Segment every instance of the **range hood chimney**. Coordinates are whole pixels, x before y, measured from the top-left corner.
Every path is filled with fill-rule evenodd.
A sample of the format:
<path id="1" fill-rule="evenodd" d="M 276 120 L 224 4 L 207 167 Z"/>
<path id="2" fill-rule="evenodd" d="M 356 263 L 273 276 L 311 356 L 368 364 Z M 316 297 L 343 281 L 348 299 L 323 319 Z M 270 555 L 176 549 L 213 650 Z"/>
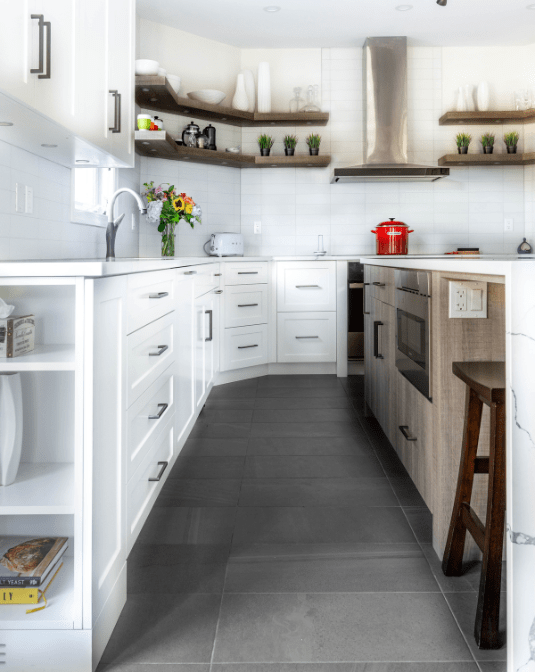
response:
<path id="1" fill-rule="evenodd" d="M 364 141 L 365 165 L 335 168 L 331 183 L 391 181 L 433 181 L 449 175 L 449 168 L 425 166 L 408 163 L 407 150 L 407 37 L 373 37 L 366 40 L 363 50 L 363 91 L 365 103 L 364 112 Z"/>

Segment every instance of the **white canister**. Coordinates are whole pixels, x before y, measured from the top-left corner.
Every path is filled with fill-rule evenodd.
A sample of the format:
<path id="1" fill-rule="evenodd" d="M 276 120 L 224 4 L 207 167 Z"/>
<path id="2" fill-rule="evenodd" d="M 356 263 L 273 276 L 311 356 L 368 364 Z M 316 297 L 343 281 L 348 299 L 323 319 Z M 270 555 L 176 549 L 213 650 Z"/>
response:
<path id="1" fill-rule="evenodd" d="M 259 113 L 271 113 L 271 94 L 270 71 L 269 62 L 260 62 L 258 68 L 258 74 L 257 109 Z"/>
<path id="2" fill-rule="evenodd" d="M 20 373 L 0 374 L 0 486 L 8 486 L 15 481 L 21 458 L 23 412 L 22 401 L 21 378 Z"/>
<path id="3" fill-rule="evenodd" d="M 478 84 L 477 91 L 477 106 L 479 111 L 488 111 L 490 103 L 490 91 L 488 82 L 484 81 Z"/>

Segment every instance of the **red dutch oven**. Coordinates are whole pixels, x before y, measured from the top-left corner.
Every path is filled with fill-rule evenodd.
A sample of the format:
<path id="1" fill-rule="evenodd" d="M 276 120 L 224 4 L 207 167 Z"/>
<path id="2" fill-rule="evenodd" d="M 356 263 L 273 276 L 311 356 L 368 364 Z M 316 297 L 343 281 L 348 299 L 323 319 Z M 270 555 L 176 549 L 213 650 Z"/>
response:
<path id="1" fill-rule="evenodd" d="M 390 221 L 380 223 L 372 233 L 376 234 L 376 255 L 404 255 L 408 254 L 408 234 L 413 232 L 405 223 L 398 221 L 390 217 Z"/>

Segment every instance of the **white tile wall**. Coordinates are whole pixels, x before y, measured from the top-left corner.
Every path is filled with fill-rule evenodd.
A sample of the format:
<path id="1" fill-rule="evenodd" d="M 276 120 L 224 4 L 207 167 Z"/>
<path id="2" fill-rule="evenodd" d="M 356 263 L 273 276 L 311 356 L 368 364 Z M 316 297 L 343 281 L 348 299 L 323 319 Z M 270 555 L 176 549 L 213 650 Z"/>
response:
<path id="1" fill-rule="evenodd" d="M 0 260 L 12 260 L 66 258 L 97 258 L 105 256 L 105 229 L 70 223 L 71 170 L 6 143 L 0 141 Z M 117 236 L 117 256 L 138 256 L 138 230 L 132 230 L 132 213 L 136 212 L 131 203 L 120 198 L 116 207 L 127 214 Z M 18 181 L 34 188 L 34 211 L 32 215 L 18 214 L 15 210 L 15 186 Z M 119 170 L 119 185 L 139 189 L 139 169 L 129 170 Z M 136 226 L 140 217 L 136 216 Z"/>

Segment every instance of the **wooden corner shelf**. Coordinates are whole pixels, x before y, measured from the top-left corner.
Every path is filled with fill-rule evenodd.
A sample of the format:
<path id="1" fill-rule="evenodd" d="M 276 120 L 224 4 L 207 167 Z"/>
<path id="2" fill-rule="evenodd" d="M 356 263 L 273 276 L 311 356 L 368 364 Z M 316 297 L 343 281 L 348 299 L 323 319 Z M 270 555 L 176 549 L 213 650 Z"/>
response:
<path id="1" fill-rule="evenodd" d="M 149 157 L 233 167 L 244 168 L 275 167 L 325 167 L 330 164 L 331 158 L 328 154 L 324 155 L 312 156 L 306 154 L 291 156 L 276 156 L 263 157 L 258 155 L 242 154 L 187 147 L 176 144 L 175 140 L 165 131 L 136 131 L 135 138 L 136 153 Z"/>
<path id="2" fill-rule="evenodd" d="M 439 120 L 439 125 L 478 125 L 501 124 L 507 124 L 511 123 L 520 124 L 535 123 L 535 109 L 531 109 L 520 111 L 486 111 L 464 112 L 450 111 L 441 116 Z"/>
<path id="3" fill-rule="evenodd" d="M 438 166 L 473 166 L 477 165 L 481 166 L 504 165 L 508 166 L 515 165 L 519 165 L 523 166 L 528 165 L 535 164 L 535 152 L 519 154 L 467 154 L 463 155 L 457 154 L 447 154 L 438 160 Z"/>
<path id="4" fill-rule="evenodd" d="M 270 125 L 277 126 L 325 126 L 329 119 L 329 113 L 318 112 L 278 113 L 272 113 L 244 112 L 217 105 L 208 104 L 178 96 L 175 92 L 166 78 L 158 76 L 136 76 L 135 85 L 136 103 L 142 108 L 202 119 L 236 126 L 249 127 L 258 127 Z"/>

